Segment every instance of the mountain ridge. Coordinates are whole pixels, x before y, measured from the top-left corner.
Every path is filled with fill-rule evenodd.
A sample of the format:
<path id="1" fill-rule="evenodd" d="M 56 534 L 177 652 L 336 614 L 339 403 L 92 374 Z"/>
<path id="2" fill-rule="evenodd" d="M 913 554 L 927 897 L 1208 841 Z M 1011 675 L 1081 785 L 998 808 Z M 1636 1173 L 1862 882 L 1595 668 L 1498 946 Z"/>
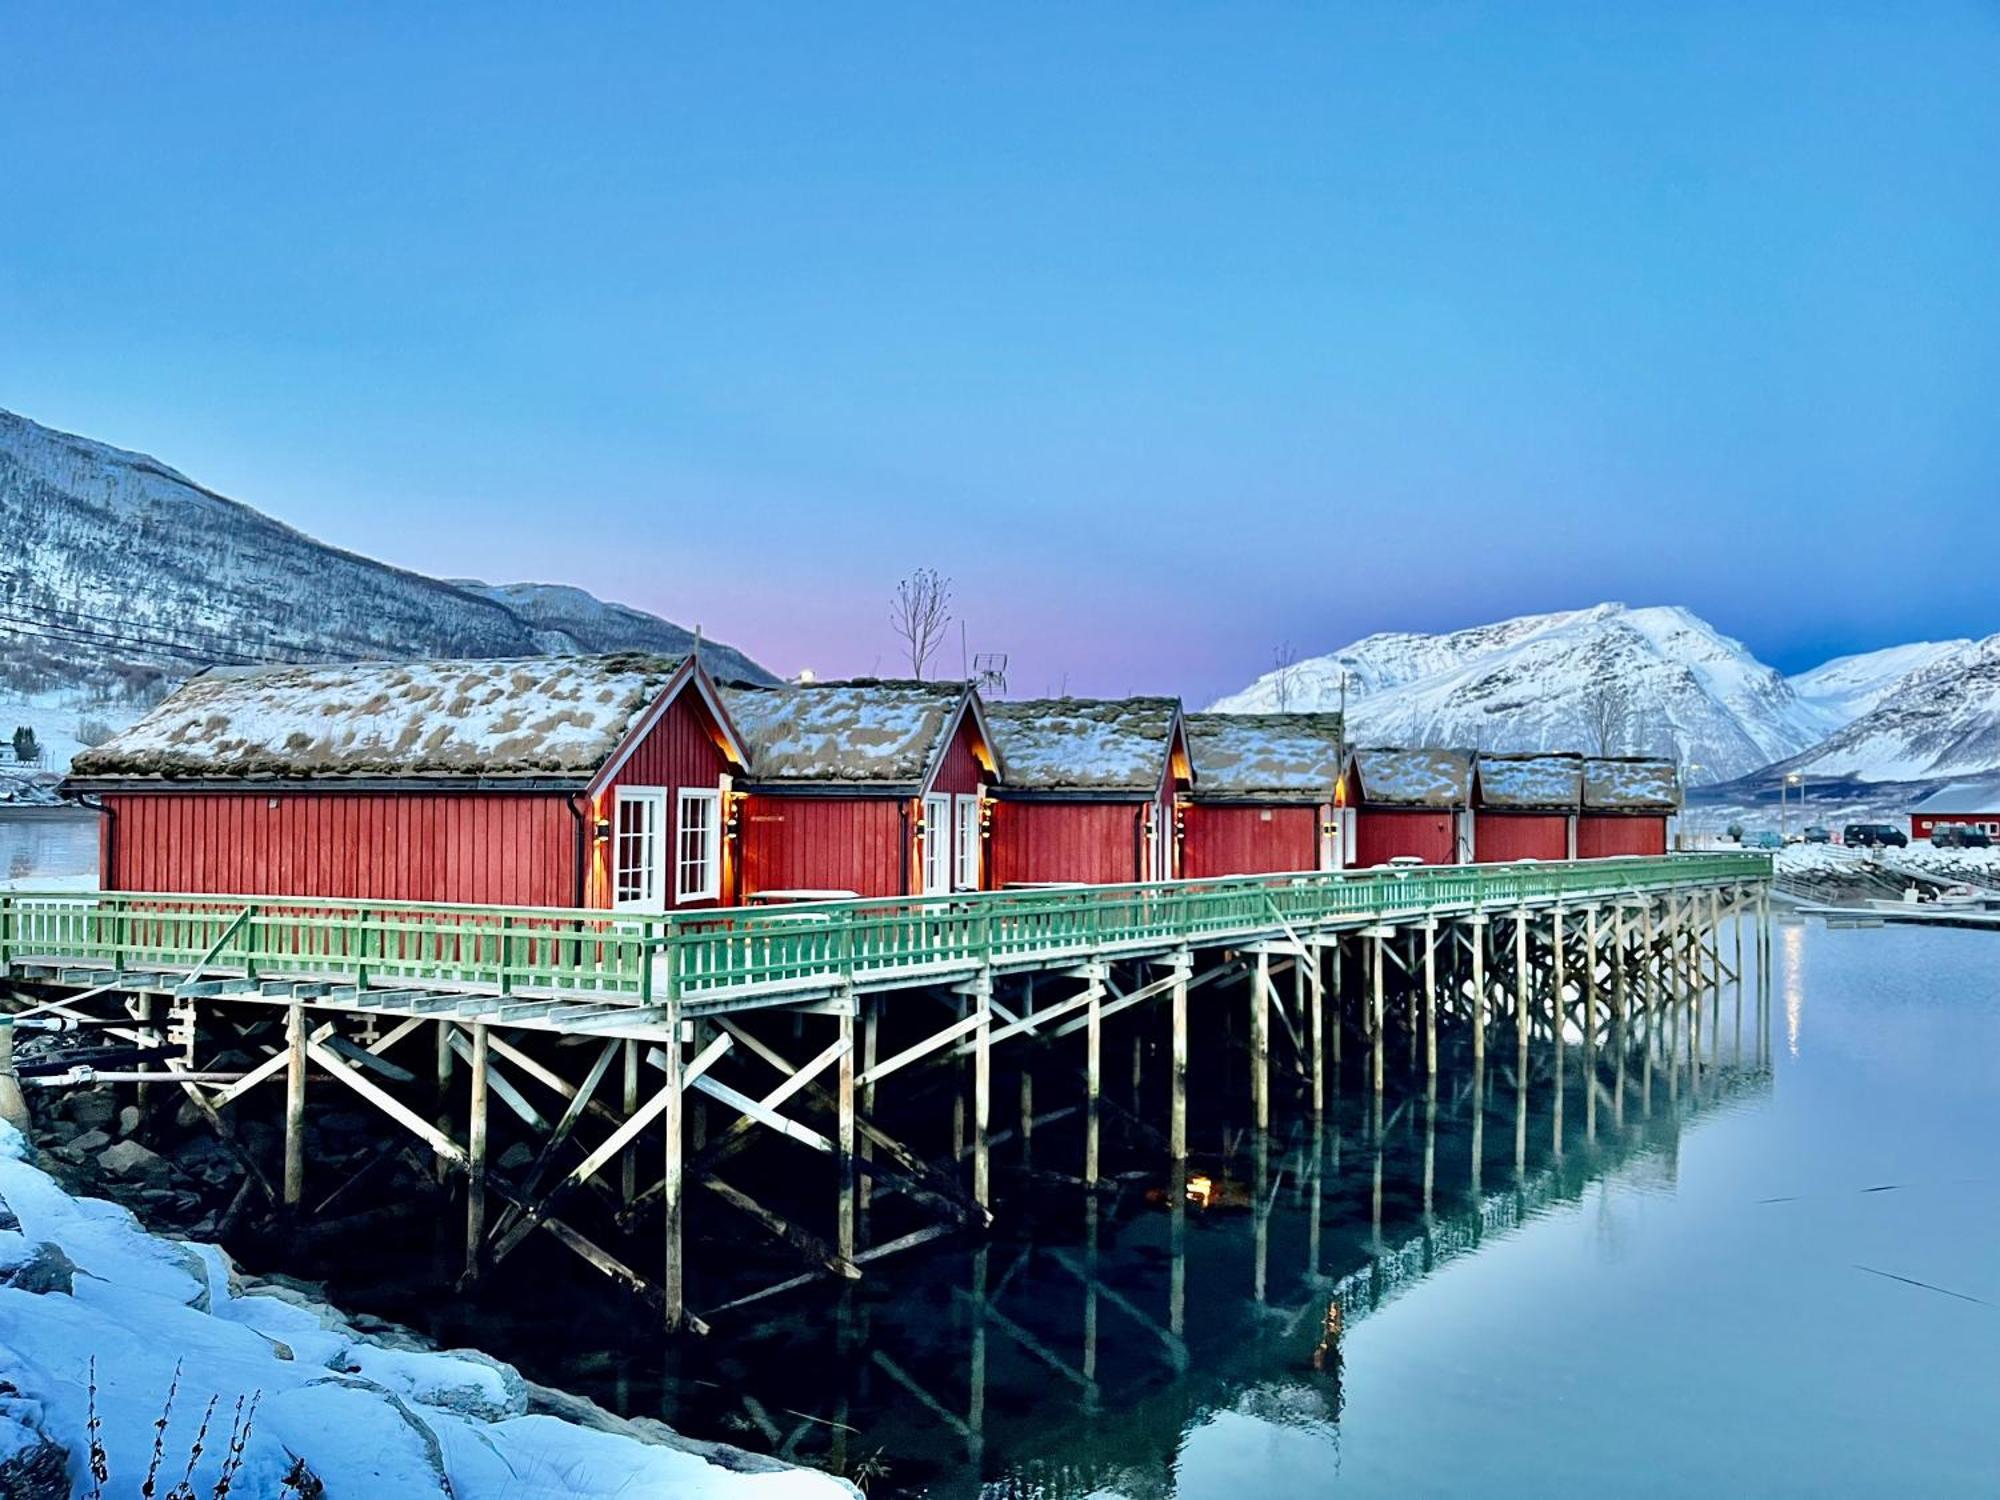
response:
<path id="1" fill-rule="evenodd" d="M 220 494 L 146 454 L 44 426 L 0 409 L 0 638 L 9 644 L 0 665 L 0 733 L 28 724 L 59 767 L 79 744 L 138 715 L 179 678 L 206 665 L 300 660 L 506 657 L 632 649 L 684 652 L 695 637 L 673 622 L 560 585 L 482 585 L 438 579 L 320 541 L 247 503 Z M 704 641 L 704 658 L 730 675 L 775 681 L 759 664 L 724 644 Z"/>
<path id="2" fill-rule="evenodd" d="M 1440 634 L 1396 633 L 1372 635 L 1330 654 L 1271 671 L 1213 706 L 1222 711 L 1278 708 L 1323 708 L 1337 705 L 1339 675 L 1346 670 L 1350 736 L 1357 742 L 1460 745 L 1495 750 L 1578 749 L 1601 754 L 1661 754 L 1678 760 L 1691 783 L 1727 780 L 1808 748 L 1832 727 L 1773 670 L 1687 608 L 1606 602 L 1582 609 L 1524 616 Z"/>

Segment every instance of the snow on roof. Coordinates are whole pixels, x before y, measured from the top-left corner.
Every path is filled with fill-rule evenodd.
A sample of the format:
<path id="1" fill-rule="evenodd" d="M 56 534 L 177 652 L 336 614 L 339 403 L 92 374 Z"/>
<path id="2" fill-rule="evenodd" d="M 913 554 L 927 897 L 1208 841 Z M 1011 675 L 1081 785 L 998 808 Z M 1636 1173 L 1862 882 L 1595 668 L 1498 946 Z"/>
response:
<path id="1" fill-rule="evenodd" d="M 1187 714 L 1185 721 L 1191 760 L 1202 793 L 1223 796 L 1330 796 L 1339 773 L 1341 722 L 1338 713 L 1210 713 Z"/>
<path id="2" fill-rule="evenodd" d="M 193 779 L 232 778 L 534 777 L 587 778 L 609 758 L 683 665 L 683 659 L 626 653 L 608 656 L 358 663 L 213 670 L 190 680 L 134 725 L 73 761 L 75 777 Z"/>
<path id="3" fill-rule="evenodd" d="M 1634 811 L 1673 811 L 1681 806 L 1681 792 L 1676 765 L 1671 761 L 1638 757 L 1588 759 L 1585 763 L 1584 808 L 1595 810 Z"/>
<path id="4" fill-rule="evenodd" d="M 1358 776 L 1361 802 L 1365 805 L 1464 806 L 1469 803 L 1473 760 L 1473 751 L 1431 748 L 1409 749 L 1375 747 L 1356 749 L 1351 757 Z"/>
<path id="5" fill-rule="evenodd" d="M 1004 785 L 1025 790 L 1061 790 L 1152 793 L 1161 785 L 1180 708 L 1177 698 L 1138 697 L 1116 700 L 1065 698 L 990 703 L 986 712 L 1005 771 Z"/>
<path id="6" fill-rule="evenodd" d="M 1584 766 L 1581 755 L 1556 753 L 1497 754 L 1481 752 L 1476 767 L 1481 805 L 1489 807 L 1575 808 L 1581 801 Z"/>
<path id="7" fill-rule="evenodd" d="M 1937 789 L 1913 804 L 1912 811 L 1920 813 L 1954 815 L 1991 813 L 2000 808 L 2000 778 L 1982 778 L 1950 783 Z"/>
<path id="8" fill-rule="evenodd" d="M 858 679 L 767 688 L 732 684 L 721 689 L 725 705 L 749 749 L 752 784 L 913 785 L 923 782 L 943 748 L 969 692 L 964 683 Z"/>

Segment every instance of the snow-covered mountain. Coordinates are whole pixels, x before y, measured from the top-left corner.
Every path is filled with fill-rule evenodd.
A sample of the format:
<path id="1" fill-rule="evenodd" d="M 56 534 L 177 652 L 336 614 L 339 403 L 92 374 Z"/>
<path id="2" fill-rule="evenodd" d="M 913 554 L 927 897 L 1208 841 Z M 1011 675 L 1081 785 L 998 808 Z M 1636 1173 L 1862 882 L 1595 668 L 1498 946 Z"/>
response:
<path id="1" fill-rule="evenodd" d="M 1910 674 L 1956 654 L 1975 643 L 1962 639 L 1943 642 L 1919 642 L 1835 658 L 1812 670 L 1788 678 L 1792 690 L 1809 705 L 1818 710 L 1832 726 L 1843 727 L 1873 710 Z"/>
<path id="2" fill-rule="evenodd" d="M 1445 744 L 1500 750 L 1579 749 L 1596 753 L 1661 754 L 1679 760 L 1690 783 L 1728 780 L 1800 751 L 1821 739 L 1836 723 L 1743 647 L 1685 609 L 1607 603 L 1583 610 L 1531 616 L 1440 635 L 1388 634 L 1367 637 L 1340 651 L 1271 672 L 1213 706 L 1222 711 L 1325 709 L 1338 706 L 1344 670 L 1351 739 L 1358 743 Z"/>
<path id="3" fill-rule="evenodd" d="M 1915 782 L 1989 772 L 2000 766 L 2000 634 L 1980 641 L 1961 643 L 1930 657 L 1875 696 L 1873 706 L 1830 736 L 1772 770 L 1796 770 L 1813 777 L 1846 778 L 1868 782 Z"/>
<path id="4" fill-rule="evenodd" d="M 532 629 L 538 642 L 552 655 L 572 651 L 597 652 L 638 649 L 678 656 L 691 650 L 696 639 L 693 631 L 626 605 L 603 601 L 584 590 L 568 585 L 528 583 L 490 585 L 474 580 L 452 580 L 456 587 L 501 603 Z M 702 658 L 709 671 L 719 678 L 768 683 L 776 680 L 763 668 L 737 649 L 703 638 L 701 645 Z"/>
<path id="5" fill-rule="evenodd" d="M 131 720 L 182 675 L 212 662 L 516 655 L 623 647 L 683 650 L 691 635 L 668 622 L 570 590 L 531 585 L 492 589 L 457 586 L 325 545 L 146 456 L 57 431 L 0 410 L 0 736 L 29 723 L 58 767 L 79 743 Z M 704 654 L 724 670 L 769 680 L 763 670 L 725 647 L 705 643 Z"/>

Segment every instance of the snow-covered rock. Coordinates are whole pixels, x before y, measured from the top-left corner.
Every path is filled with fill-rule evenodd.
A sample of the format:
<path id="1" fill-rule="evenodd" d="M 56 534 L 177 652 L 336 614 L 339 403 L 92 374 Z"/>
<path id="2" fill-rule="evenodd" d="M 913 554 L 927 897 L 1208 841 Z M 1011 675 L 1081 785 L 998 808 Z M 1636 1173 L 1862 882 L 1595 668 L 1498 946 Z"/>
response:
<path id="1" fill-rule="evenodd" d="M 1974 644 L 1966 638 L 1943 642 L 1918 642 L 1835 658 L 1816 668 L 1791 676 L 1787 681 L 1799 698 L 1819 711 L 1831 726 L 1844 726 L 1870 712 L 1908 676 Z"/>
<path id="2" fill-rule="evenodd" d="M 1727 780 L 1804 749 L 1833 728 L 1824 710 L 1804 701 L 1780 674 L 1688 610 L 1675 607 L 1636 608 L 1610 602 L 1579 611 L 1529 616 L 1440 635 L 1384 634 L 1271 673 L 1212 706 L 1219 711 L 1320 710 L 1339 706 L 1344 672 L 1350 743 L 1456 746 L 1502 751 L 1560 750 L 1664 756 L 1682 765 L 1691 784 Z"/>
<path id="3" fill-rule="evenodd" d="M 2000 634 L 1959 646 L 1916 667 L 1882 692 L 1872 708 L 1828 737 L 1773 769 L 1821 777 L 1845 777 L 1868 782 L 1914 782 L 1985 773 L 2000 767 Z"/>
<path id="4" fill-rule="evenodd" d="M 229 1429 L 239 1398 L 254 1415 L 233 1493 L 277 1496 L 285 1474 L 301 1461 L 331 1497 L 453 1496 L 457 1500 L 580 1500 L 666 1496 L 711 1500 L 811 1500 L 855 1495 L 851 1486 L 824 1475 L 753 1462 L 732 1471 L 648 1424 L 629 1423 L 568 1397 L 564 1408 L 589 1413 L 585 1424 L 536 1413 L 537 1393 L 510 1368 L 479 1353 L 422 1350 L 360 1333 L 331 1309 L 301 1296 L 245 1287 L 220 1249 L 159 1239 L 115 1204 L 73 1197 L 26 1159 L 31 1149 L 18 1132 L 0 1124 L 0 1198 L 17 1228 L 0 1228 L 0 1296 L 0 1494 L 55 1498 L 89 1494 L 89 1431 L 94 1409 L 109 1472 L 105 1495 L 136 1495 L 171 1388 L 162 1490 L 179 1480 L 204 1410 L 215 1409 L 194 1478 L 196 1493 L 208 1495 L 227 1457 Z M 65 1454 L 67 1482 L 48 1488 L 55 1453 Z"/>
<path id="5" fill-rule="evenodd" d="M 131 721 L 180 677 L 209 662 L 362 660 L 588 654 L 627 649 L 685 652 L 693 636 L 677 625 L 575 590 L 544 585 L 464 586 L 402 570 L 319 542 L 247 506 L 217 494 L 150 457 L 60 432 L 0 410 L 0 701 L 0 737 L 20 723 L 34 726 L 49 764 L 59 770 L 79 746 Z M 704 645 L 710 663 L 761 681 L 770 676 L 724 645 Z"/>

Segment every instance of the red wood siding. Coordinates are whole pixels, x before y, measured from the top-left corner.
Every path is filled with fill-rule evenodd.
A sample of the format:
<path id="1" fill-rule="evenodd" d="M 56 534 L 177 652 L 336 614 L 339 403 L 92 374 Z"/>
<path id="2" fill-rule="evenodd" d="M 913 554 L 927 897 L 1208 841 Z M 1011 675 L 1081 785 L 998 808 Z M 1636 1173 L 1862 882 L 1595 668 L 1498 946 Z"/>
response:
<path id="1" fill-rule="evenodd" d="M 1455 811 L 1437 810 L 1361 808 L 1357 811 L 1353 857 L 1349 867 L 1369 867 L 1400 856 L 1415 856 L 1427 864 L 1452 864 L 1456 859 Z"/>
<path id="2" fill-rule="evenodd" d="M 1939 826 L 1967 826 L 1979 828 L 1990 833 L 2000 832 L 2000 812 L 1937 814 L 1911 815 L 1911 837 L 1928 839 L 1933 828 Z"/>
<path id="3" fill-rule="evenodd" d="M 1147 803 L 1003 800 L 996 807 L 989 850 L 994 888 L 1021 881 L 1073 881 L 1093 883 L 1128 883 L 1142 878 L 1140 821 Z"/>
<path id="4" fill-rule="evenodd" d="M 678 693 L 659 720 L 639 742 L 600 795 L 595 806 L 595 816 L 610 818 L 617 788 L 667 788 L 664 835 L 670 856 L 666 894 L 670 904 L 675 904 L 672 852 L 678 849 L 678 803 L 674 793 L 683 788 L 716 788 L 733 767 L 721 747 L 716 723 L 697 690 L 689 686 Z M 612 904 L 608 843 L 594 846 L 587 904 L 605 909 Z M 730 861 L 725 848 L 722 899 L 727 902 L 731 897 Z M 685 902 L 688 907 L 713 906 L 716 901 Z"/>
<path id="5" fill-rule="evenodd" d="M 1477 813 L 1474 828 L 1475 857 L 1479 863 L 1498 863 L 1521 859 L 1562 860 L 1569 858 L 1569 818 L 1564 814 L 1482 811 Z"/>
<path id="6" fill-rule="evenodd" d="M 970 795 L 979 791 L 987 778 L 987 773 L 976 752 L 978 737 L 972 717 L 968 712 L 961 717 L 956 733 L 946 751 L 930 789 L 935 794 Z"/>
<path id="7" fill-rule="evenodd" d="M 1181 873 L 1189 878 L 1309 871 L 1318 868 L 1319 813 L 1316 806 L 1211 806 L 1198 803 L 1187 807 Z"/>
<path id="8" fill-rule="evenodd" d="M 753 793 L 742 809 L 739 889 L 743 900 L 765 889 L 841 889 L 867 896 L 892 896 L 905 894 L 905 841 L 914 844 L 914 829 L 905 827 L 906 799 L 891 797 L 805 797 Z M 913 846 L 909 853 L 908 879 L 918 879 Z"/>
<path id="9" fill-rule="evenodd" d="M 1584 859 L 1626 855 L 1661 855 L 1667 852 L 1666 818 L 1662 815 L 1619 815 L 1586 813 L 1578 819 L 1577 856 Z"/>
<path id="10" fill-rule="evenodd" d="M 113 811 L 112 856 L 103 878 L 111 889 L 521 905 L 569 906 L 575 903 L 575 822 L 561 794 L 454 792 L 342 792 L 206 792 L 108 793 L 102 800 Z"/>

